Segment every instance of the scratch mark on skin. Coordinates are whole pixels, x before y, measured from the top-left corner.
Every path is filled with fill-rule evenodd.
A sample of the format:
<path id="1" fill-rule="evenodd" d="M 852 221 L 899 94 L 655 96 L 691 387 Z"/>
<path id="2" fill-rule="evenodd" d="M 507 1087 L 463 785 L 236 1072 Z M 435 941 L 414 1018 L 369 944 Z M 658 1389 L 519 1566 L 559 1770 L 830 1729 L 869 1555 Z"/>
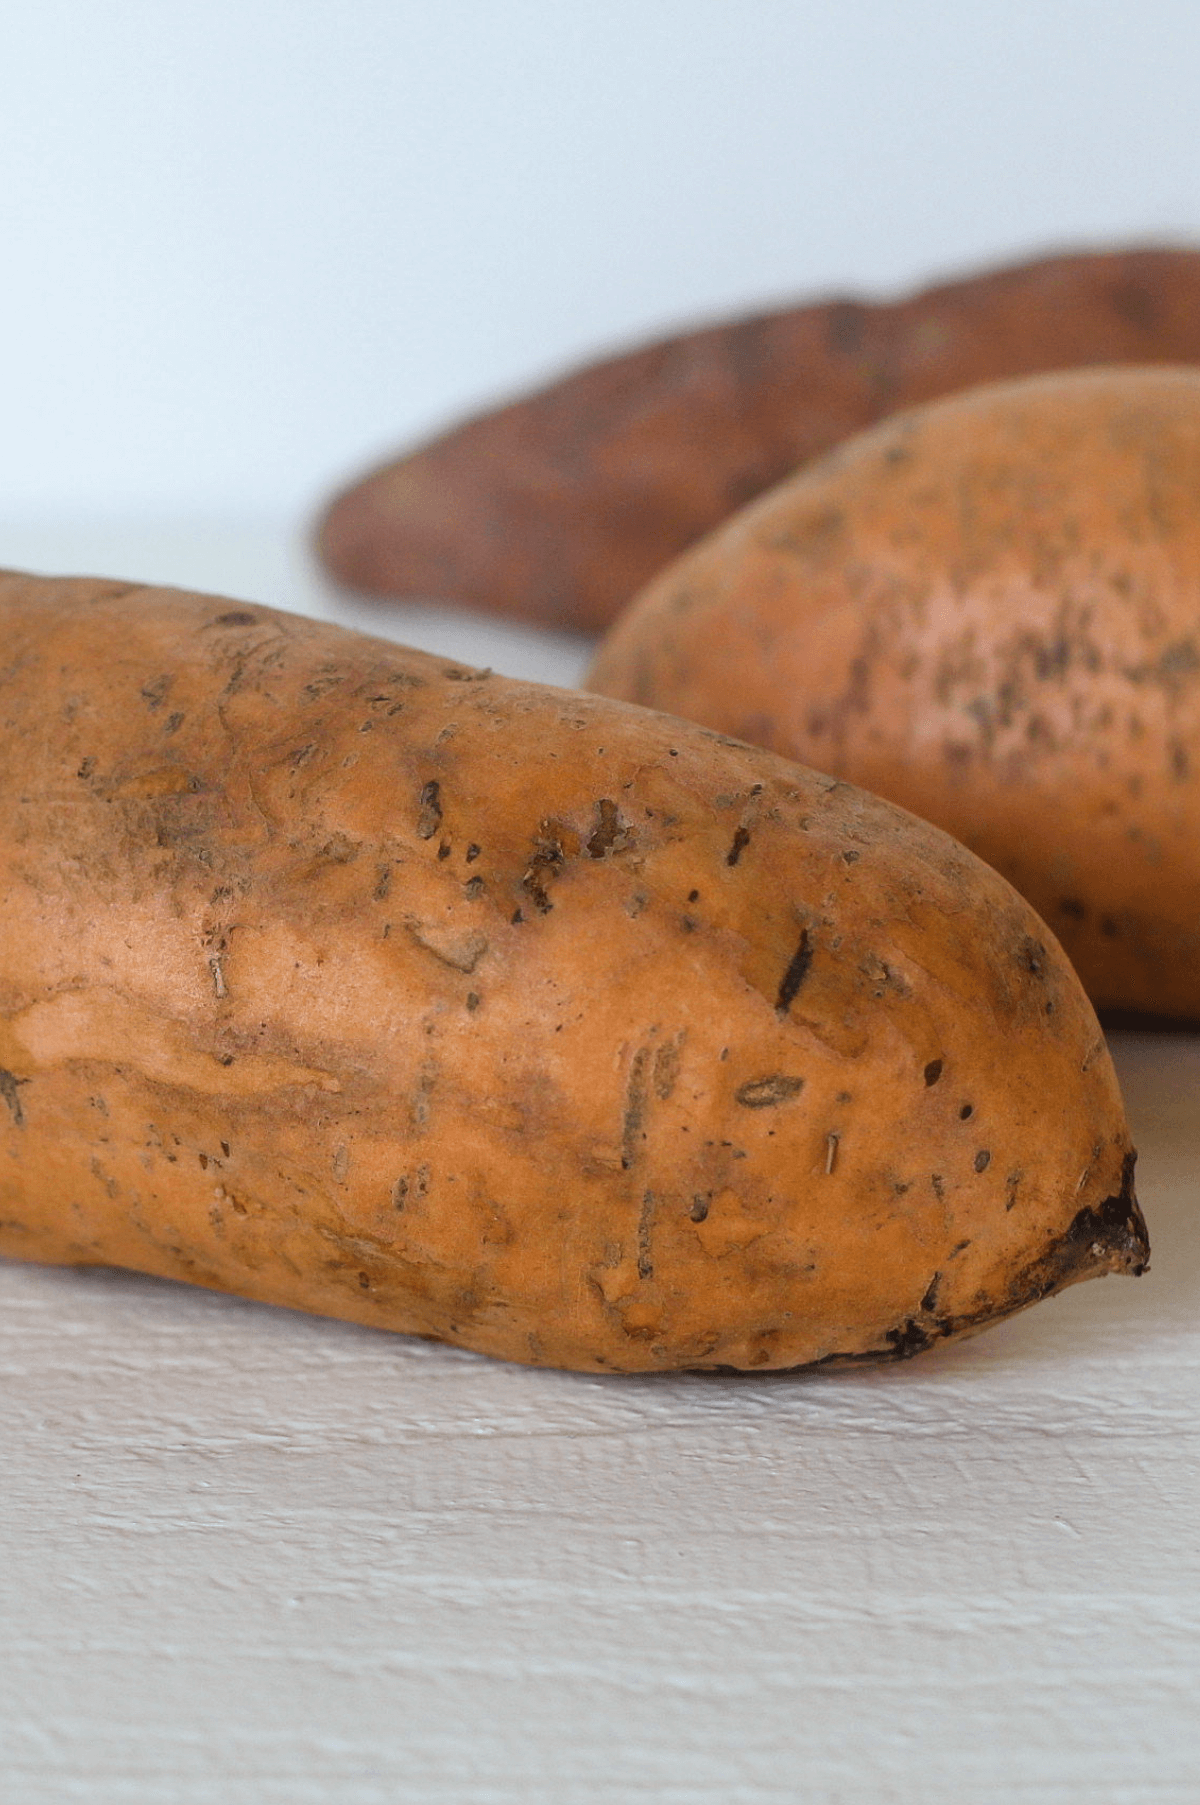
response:
<path id="1" fill-rule="evenodd" d="M 622 1170 L 628 1170 L 634 1164 L 643 1127 L 647 1100 L 646 1074 L 650 1055 L 648 1047 L 640 1047 L 632 1060 L 626 1091 L 626 1102 L 622 1126 Z"/>
<path id="2" fill-rule="evenodd" d="M 808 928 L 803 928 L 795 951 L 781 979 L 775 1005 L 776 1014 L 783 1016 L 787 1014 L 810 969 L 813 955 Z"/>
<path id="3" fill-rule="evenodd" d="M 735 831 L 732 842 L 725 861 L 727 866 L 732 867 L 737 866 L 742 852 L 749 843 L 751 836 L 749 830 L 744 826 L 738 826 Z"/>
<path id="4" fill-rule="evenodd" d="M 679 1075 L 682 1047 L 685 1036 L 683 1030 L 671 1040 L 661 1045 L 656 1051 L 653 1064 L 653 1086 L 655 1094 L 662 1101 L 669 1100 L 674 1091 Z"/>
<path id="5" fill-rule="evenodd" d="M 835 1132 L 829 1132 L 826 1137 L 826 1144 L 827 1150 L 825 1168 L 826 1175 L 832 1175 L 835 1169 L 841 1136 Z"/>
<path id="6" fill-rule="evenodd" d="M 750 1109 L 761 1109 L 772 1107 L 795 1098 L 803 1088 L 805 1080 L 800 1077 L 782 1074 L 774 1074 L 745 1082 L 735 1091 L 735 1101 L 743 1107 Z"/>
<path id="7" fill-rule="evenodd" d="M 639 1219 L 637 1239 L 638 1252 L 637 1259 L 637 1269 L 639 1278 L 644 1280 L 653 1277 L 653 1265 L 651 1253 L 651 1231 L 655 1201 L 653 1192 L 648 1190 L 643 1195 L 642 1207 Z"/>
<path id="8" fill-rule="evenodd" d="M 215 955 L 209 958 L 208 963 L 214 986 L 214 994 L 218 1000 L 224 999 L 228 994 L 219 956 Z"/>
<path id="9" fill-rule="evenodd" d="M 9 1070 L 0 1067 L 0 1096 L 8 1107 L 15 1126 L 22 1127 L 25 1120 L 19 1094 L 19 1086 L 28 1083 L 29 1079 L 19 1079 Z"/>

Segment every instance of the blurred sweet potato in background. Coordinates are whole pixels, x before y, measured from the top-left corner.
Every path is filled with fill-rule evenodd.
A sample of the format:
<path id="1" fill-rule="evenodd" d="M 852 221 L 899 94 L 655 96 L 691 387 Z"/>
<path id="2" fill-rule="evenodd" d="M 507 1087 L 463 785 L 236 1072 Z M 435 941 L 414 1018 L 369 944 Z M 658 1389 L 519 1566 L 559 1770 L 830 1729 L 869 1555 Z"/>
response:
<path id="1" fill-rule="evenodd" d="M 581 631 L 602 630 L 656 571 L 743 504 L 846 436 L 906 406 L 997 378 L 1103 363 L 1187 363 L 1200 360 L 1200 252 L 1183 248 L 1109 250 L 1055 256 L 944 284 L 889 305 L 842 298 L 748 316 L 669 338 L 580 370 L 524 398 L 462 424 L 358 482 L 330 504 L 317 529 L 318 550 L 333 576 L 352 588 L 384 596 L 425 595 Z"/>

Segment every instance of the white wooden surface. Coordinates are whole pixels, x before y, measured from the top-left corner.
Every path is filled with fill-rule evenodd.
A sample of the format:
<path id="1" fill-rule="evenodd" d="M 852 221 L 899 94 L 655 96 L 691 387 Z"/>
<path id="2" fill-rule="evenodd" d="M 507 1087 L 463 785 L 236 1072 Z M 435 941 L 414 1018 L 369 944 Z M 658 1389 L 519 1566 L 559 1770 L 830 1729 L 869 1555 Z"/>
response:
<path id="1" fill-rule="evenodd" d="M 606 1379 L 541 1372 L 120 1273 L 0 1266 L 0 1798 L 15 1805 L 653 1805 L 925 1805 L 1196 1805 L 1200 1777 L 1200 1037 L 1128 1033 L 1113 1038 L 1142 1155 L 1140 1189 L 1155 1251 L 1149 1277 L 1087 1284 L 977 1338 L 887 1370 L 761 1378 Z M 282 534 L 116 534 L 119 569 L 93 534 L 0 530 L 0 561 L 206 582 L 255 599 L 332 609 Z M 569 681 L 580 649 L 410 613 L 396 629 L 453 654 Z"/>

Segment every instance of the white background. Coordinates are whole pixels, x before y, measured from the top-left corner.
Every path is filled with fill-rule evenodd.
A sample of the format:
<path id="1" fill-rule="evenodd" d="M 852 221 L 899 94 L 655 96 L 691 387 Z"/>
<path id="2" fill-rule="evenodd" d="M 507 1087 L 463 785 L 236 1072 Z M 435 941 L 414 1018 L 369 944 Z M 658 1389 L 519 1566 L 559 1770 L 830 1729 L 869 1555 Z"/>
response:
<path id="1" fill-rule="evenodd" d="M 1023 253 L 1085 242 L 1200 237 L 1200 8 L 1189 0 L 1018 0 L 982 7 L 944 0 L 346 0 L 41 0 L 4 7 L 0 33 L 0 346 L 4 430 L 0 446 L 0 519 L 47 513 L 304 518 L 331 484 L 421 431 L 593 352 L 683 322 L 823 289 L 891 290 Z"/>

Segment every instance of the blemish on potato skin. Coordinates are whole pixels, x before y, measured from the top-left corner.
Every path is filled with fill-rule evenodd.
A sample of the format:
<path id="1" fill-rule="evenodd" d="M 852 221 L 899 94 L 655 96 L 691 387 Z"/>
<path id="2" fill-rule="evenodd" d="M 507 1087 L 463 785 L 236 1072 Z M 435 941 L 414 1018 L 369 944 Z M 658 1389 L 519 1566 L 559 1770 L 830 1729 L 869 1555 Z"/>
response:
<path id="1" fill-rule="evenodd" d="M 630 830 L 623 822 L 617 804 L 606 797 L 596 802 L 597 824 L 587 841 L 586 848 L 590 858 L 602 859 L 625 850 L 630 844 Z"/>
<path id="2" fill-rule="evenodd" d="M 653 1265 L 651 1240 L 655 1203 L 654 1193 L 648 1189 L 643 1196 L 642 1207 L 639 1219 L 637 1239 L 637 1270 L 639 1279 L 646 1280 L 653 1276 Z"/>
<path id="3" fill-rule="evenodd" d="M 655 1051 L 653 1065 L 653 1093 L 662 1101 L 668 1101 L 673 1094 L 679 1075 L 684 1034 L 680 1032 L 673 1039 L 662 1044 Z"/>
<path id="4" fill-rule="evenodd" d="M 548 834 L 535 840 L 534 853 L 521 880 L 521 887 L 530 899 L 537 913 L 548 914 L 554 906 L 548 891 L 549 884 L 562 866 L 566 857 L 564 846 L 559 839 Z"/>
<path id="5" fill-rule="evenodd" d="M 749 830 L 743 826 L 738 826 L 735 830 L 732 842 L 725 858 L 725 862 L 728 867 L 735 867 L 739 862 L 742 853 L 749 844 L 751 837 Z"/>
<path id="6" fill-rule="evenodd" d="M 622 1166 L 626 1170 L 633 1166 L 642 1140 L 648 1098 L 646 1082 L 647 1070 L 650 1058 L 650 1049 L 644 1046 L 638 1048 L 633 1055 L 626 1087 L 626 1095 L 621 1134 Z"/>
<path id="7" fill-rule="evenodd" d="M 794 1099 L 802 1091 L 805 1081 L 802 1077 L 783 1074 L 773 1074 L 744 1082 L 734 1093 L 735 1101 L 744 1108 L 755 1110 L 773 1107 Z"/>
<path id="8" fill-rule="evenodd" d="M 19 1092 L 21 1086 L 28 1083 L 29 1079 L 19 1079 L 11 1071 L 0 1067 L 0 1097 L 7 1106 L 15 1126 L 24 1127 L 25 1119 Z"/>
<path id="9" fill-rule="evenodd" d="M 429 780 L 422 786 L 419 796 L 419 811 L 416 831 L 419 839 L 430 840 L 438 830 L 442 820 L 441 786 L 437 780 Z"/>
<path id="10" fill-rule="evenodd" d="M 811 968 L 813 953 L 809 931 L 806 927 L 801 930 L 796 948 L 781 978 L 775 1002 L 776 1015 L 786 1015 L 799 992 Z"/>

